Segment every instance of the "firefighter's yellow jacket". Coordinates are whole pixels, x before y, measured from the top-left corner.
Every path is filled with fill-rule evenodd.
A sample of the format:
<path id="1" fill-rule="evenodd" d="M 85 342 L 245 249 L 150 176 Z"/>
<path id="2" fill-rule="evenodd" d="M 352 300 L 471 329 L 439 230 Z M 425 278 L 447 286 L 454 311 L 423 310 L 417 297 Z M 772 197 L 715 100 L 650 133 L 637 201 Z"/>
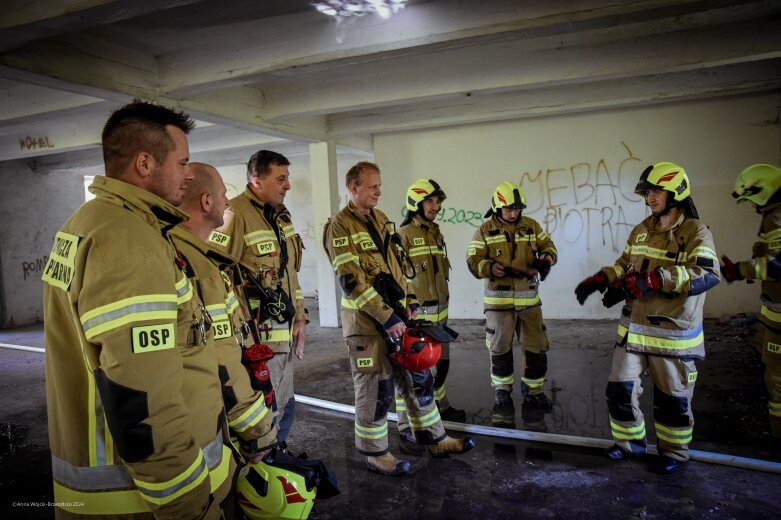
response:
<path id="1" fill-rule="evenodd" d="M 58 232 L 44 273 L 45 363 L 49 433 L 57 517 L 65 511 L 78 515 L 134 514 L 142 518 L 180 518 L 214 518 L 220 515 L 219 503 L 228 493 L 236 466 L 220 432 L 225 422 L 216 354 L 210 332 L 203 335 L 205 318 L 198 296 L 177 262 L 166 232 L 187 216 L 153 194 L 122 181 L 98 176 L 89 188 L 97 197 L 81 206 Z"/>
<path id="2" fill-rule="evenodd" d="M 215 346 L 218 355 L 220 380 L 229 426 L 241 438 L 248 441 L 257 440 L 259 447 L 271 446 L 276 440 L 276 431 L 271 414 L 265 405 L 263 393 L 253 389 L 246 369 L 241 361 L 243 344 L 242 323 L 238 302 L 229 279 L 224 271 L 235 263 L 235 259 L 229 257 L 182 226 L 176 226 L 171 232 L 172 239 L 182 260 L 188 265 L 186 271 L 191 284 L 202 299 L 210 316 Z"/>
<path id="3" fill-rule="evenodd" d="M 467 262 L 470 272 L 477 278 L 485 278 L 484 307 L 485 311 L 502 310 L 518 310 L 541 305 L 537 280 L 524 277 L 509 277 L 495 278 L 491 273 L 491 267 L 494 262 L 528 273 L 537 257 L 544 253 L 551 255 L 554 265 L 557 260 L 557 250 L 550 237 L 541 227 L 537 221 L 524 215 L 513 223 L 504 222 L 495 214 L 476 230 L 467 251 Z"/>
<path id="4" fill-rule="evenodd" d="M 762 220 L 758 235 L 759 239 L 753 246 L 751 259 L 736 263 L 740 272 L 746 279 L 754 279 L 761 280 L 761 306 L 759 319 L 766 325 L 777 332 L 781 332 L 781 281 L 768 277 L 768 263 L 774 260 L 781 252 L 781 202 L 764 208 L 762 212 Z"/>
<path id="5" fill-rule="evenodd" d="M 344 337 L 359 335 L 373 335 L 379 333 L 378 324 L 381 326 L 390 320 L 393 313 L 392 308 L 385 304 L 373 285 L 377 276 L 382 272 L 392 275 L 401 288 L 406 291 L 406 281 L 401 267 L 392 248 L 397 247 L 390 241 L 390 236 L 395 233 L 394 225 L 383 212 L 377 209 L 372 209 L 369 216 L 360 215 L 351 201 L 330 220 L 324 230 L 323 243 L 341 286 L 343 295 L 341 302 L 341 318 Z M 375 229 L 382 244 L 377 244 L 368 230 L 369 224 Z M 385 247 L 387 255 L 381 254 Z"/>
<path id="6" fill-rule="evenodd" d="M 297 276 L 296 265 L 300 267 L 302 242 L 298 239 L 287 240 L 288 235 L 297 237 L 290 216 L 284 206 L 275 207 L 259 201 L 247 186 L 244 193 L 232 198 L 225 213 L 224 225 L 211 233 L 209 240 L 231 256 L 238 258 L 240 264 L 250 270 L 265 288 L 276 290 L 280 273 L 282 277 L 282 289 L 295 304 L 295 321 L 306 321 L 307 317 L 304 305 L 304 300 Z M 289 352 L 292 327 L 292 323 L 279 324 L 274 320 L 269 320 L 266 324 L 269 330 L 261 334 L 263 343 L 267 343 L 276 353 Z M 287 253 L 287 259 L 284 269 L 280 272 L 283 248 L 282 242 Z M 274 227 L 279 231 L 279 239 Z"/>
<path id="7" fill-rule="evenodd" d="M 642 299 L 631 301 L 627 341 L 627 350 L 671 357 L 704 358 L 705 354 L 702 319 L 705 296 L 705 274 L 710 273 L 720 279 L 720 269 L 711 232 L 700 220 L 682 214 L 669 230 L 658 231 L 658 217 L 650 216 L 634 228 L 630 234 L 623 253 L 613 265 L 602 269 L 612 284 L 630 270 L 641 271 L 656 270 L 662 277 L 662 292 L 648 292 Z"/>
<path id="8" fill-rule="evenodd" d="M 399 227 L 399 234 L 416 272 L 416 276 L 409 281 L 409 291 L 419 303 L 417 318 L 439 323 L 446 323 L 448 315 L 449 293 L 448 285 L 450 264 L 444 239 L 437 223 L 428 221 L 419 215 L 415 215 L 408 224 Z"/>

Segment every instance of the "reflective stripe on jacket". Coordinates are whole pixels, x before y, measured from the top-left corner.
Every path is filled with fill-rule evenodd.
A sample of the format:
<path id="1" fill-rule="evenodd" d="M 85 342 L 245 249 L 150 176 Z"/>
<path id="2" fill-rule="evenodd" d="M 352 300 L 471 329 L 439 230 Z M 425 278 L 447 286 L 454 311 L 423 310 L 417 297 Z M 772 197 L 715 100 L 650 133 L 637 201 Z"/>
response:
<path id="1" fill-rule="evenodd" d="M 409 224 L 400 227 L 399 234 L 402 239 L 402 243 L 415 267 L 416 275 L 412 280 L 408 280 L 410 293 L 415 296 L 420 305 L 417 310 L 417 318 L 443 324 L 447 322 L 449 295 L 448 285 L 450 265 L 444 239 L 438 225 L 433 222 L 429 222 L 419 215 L 415 215 Z"/>
<path id="2" fill-rule="evenodd" d="M 551 256 L 555 265 L 558 256 L 556 248 L 549 236 L 534 219 L 523 215 L 514 223 L 506 223 L 495 214 L 475 231 L 467 253 L 467 264 L 470 271 L 475 277 L 485 279 L 484 310 L 517 310 L 540 305 L 537 280 L 525 278 L 514 278 L 508 277 L 494 278 L 491 272 L 492 263 L 497 263 L 527 272 L 539 255 L 546 253 Z"/>
<path id="3" fill-rule="evenodd" d="M 210 472 L 202 451 L 213 441 L 222 419 L 222 403 L 216 357 L 210 334 L 201 335 L 205 314 L 189 280 L 176 265 L 174 252 L 165 232 L 187 216 L 151 193 L 116 179 L 98 176 L 89 188 L 97 197 L 81 206 L 58 232 L 44 275 L 45 359 L 50 448 L 54 460 L 76 469 L 66 481 L 55 481 L 55 502 L 67 502 L 71 492 L 93 490 L 78 513 L 93 514 L 92 508 L 108 507 L 117 514 L 135 510 L 139 494 L 144 506 L 158 518 L 199 517 L 209 505 L 210 517 L 219 512 L 219 502 L 210 506 L 210 491 L 219 488 L 221 498 L 228 494 L 231 476 L 222 458 L 217 463 L 219 472 Z M 107 488 L 92 489 L 89 482 L 94 475 L 121 471 L 125 467 L 137 492 L 135 500 Z"/>
<path id="4" fill-rule="evenodd" d="M 720 271 L 712 236 L 707 227 L 698 220 L 683 214 L 669 230 L 657 231 L 658 219 L 651 215 L 634 228 L 629 237 L 623 253 L 613 266 L 601 269 L 612 283 L 630 270 L 642 271 L 657 270 L 662 278 L 662 292 L 648 292 L 642 299 L 631 301 L 631 312 L 627 340 L 627 350 L 676 357 L 705 358 L 702 318 L 705 293 L 689 295 L 691 285 L 708 273 L 720 278 Z"/>

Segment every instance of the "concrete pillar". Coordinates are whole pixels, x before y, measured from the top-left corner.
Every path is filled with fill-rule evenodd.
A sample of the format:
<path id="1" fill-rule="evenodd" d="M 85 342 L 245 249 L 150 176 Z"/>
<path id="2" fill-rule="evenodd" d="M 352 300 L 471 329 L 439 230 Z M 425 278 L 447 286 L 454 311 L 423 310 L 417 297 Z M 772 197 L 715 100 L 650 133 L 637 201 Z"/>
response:
<path id="1" fill-rule="evenodd" d="M 317 259 L 316 264 L 318 301 L 320 325 L 324 327 L 338 327 L 341 290 L 338 285 L 330 262 L 325 252 L 321 246 L 321 234 L 326 221 L 339 210 L 339 197 L 337 185 L 338 176 L 336 158 L 336 149 L 334 141 L 311 143 L 309 147 L 311 181 L 313 205 L 313 219 L 317 243 L 316 251 Z"/>

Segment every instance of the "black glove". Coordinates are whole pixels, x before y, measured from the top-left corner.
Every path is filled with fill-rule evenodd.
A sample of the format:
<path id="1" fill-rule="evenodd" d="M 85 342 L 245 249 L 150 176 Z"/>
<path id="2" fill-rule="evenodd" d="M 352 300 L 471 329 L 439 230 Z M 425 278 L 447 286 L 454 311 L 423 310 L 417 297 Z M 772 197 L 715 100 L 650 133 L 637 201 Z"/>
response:
<path id="1" fill-rule="evenodd" d="M 609 281 L 606 275 L 600 271 L 595 274 L 585 279 L 576 287 L 575 292 L 578 301 L 582 306 L 589 295 L 596 291 L 604 292 L 608 287 Z"/>
<path id="2" fill-rule="evenodd" d="M 550 272 L 552 264 L 537 257 L 532 264 L 532 267 L 536 269 L 540 276 L 540 280 L 544 281 Z"/>
<path id="3" fill-rule="evenodd" d="M 619 279 L 616 283 L 609 286 L 603 296 L 602 301 L 604 307 L 609 308 L 627 299 L 627 294 Z"/>
<path id="4" fill-rule="evenodd" d="M 504 271 L 506 277 L 515 278 L 528 278 L 528 272 L 509 266 L 503 266 Z"/>

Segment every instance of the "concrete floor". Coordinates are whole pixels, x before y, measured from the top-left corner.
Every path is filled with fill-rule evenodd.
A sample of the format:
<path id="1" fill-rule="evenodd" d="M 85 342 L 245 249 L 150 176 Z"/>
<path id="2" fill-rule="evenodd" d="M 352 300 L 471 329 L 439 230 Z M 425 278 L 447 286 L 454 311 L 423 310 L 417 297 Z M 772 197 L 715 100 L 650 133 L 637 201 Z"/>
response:
<path id="1" fill-rule="evenodd" d="M 337 474 L 342 495 L 318 503 L 309 518 L 480 518 L 484 520 L 511 518 L 711 518 L 715 519 L 778 518 L 781 507 L 781 474 L 692 461 L 680 474 L 663 477 L 650 471 L 648 461 L 612 462 L 602 457 L 602 449 L 478 435 L 478 446 L 468 454 L 444 460 L 412 456 L 413 475 L 392 479 L 368 472 L 353 447 L 353 424 L 351 415 L 300 404 L 289 444 L 292 451 L 325 460 Z M 748 346 L 746 330 L 715 322 L 706 323 L 708 359 L 698 365 L 700 373 L 693 403 L 696 422 L 692 449 L 773 462 L 765 467 L 778 468 L 781 456 L 778 444 L 769 436 L 766 415 L 767 402 L 758 355 Z M 51 479 L 46 422 L 42 354 L 0 348 L 0 518 L 51 518 Z M 548 320 L 551 348 L 546 389 L 555 400 L 554 412 L 541 416 L 523 414 L 518 405 L 518 431 L 546 432 L 610 443 L 604 392 L 616 323 L 602 321 Z M 451 323 L 462 335 L 452 347 L 448 394 L 455 405 L 466 410 L 470 425 L 490 425 L 492 398 L 481 322 L 464 320 Z M 296 393 L 351 405 L 354 397 L 340 329 L 320 329 L 314 312 L 306 356 L 296 367 Z M 0 343 L 43 346 L 39 326 L 0 332 Z M 399 454 L 396 431 L 391 425 L 391 450 Z M 650 385 L 644 396 L 644 410 L 650 416 Z M 648 420 L 649 442 L 654 443 L 652 421 Z M 514 395 L 517 405 L 521 400 L 517 388 Z M 44 505 L 19 505 L 36 501 Z"/>

